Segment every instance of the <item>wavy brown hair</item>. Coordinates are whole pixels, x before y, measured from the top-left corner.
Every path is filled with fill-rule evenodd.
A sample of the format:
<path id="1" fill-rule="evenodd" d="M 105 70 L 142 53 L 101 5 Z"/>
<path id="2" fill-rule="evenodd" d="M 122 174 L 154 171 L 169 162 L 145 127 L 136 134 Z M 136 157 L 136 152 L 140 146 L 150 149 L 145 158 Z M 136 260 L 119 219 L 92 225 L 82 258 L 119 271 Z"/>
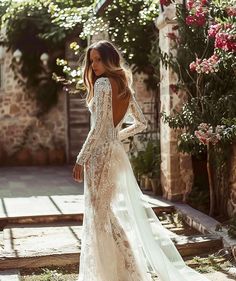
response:
<path id="1" fill-rule="evenodd" d="M 94 84 L 96 80 L 100 77 L 109 77 L 113 78 L 117 81 L 119 96 L 126 98 L 130 96 L 131 92 L 133 92 L 132 84 L 133 82 L 132 72 L 125 63 L 123 58 L 118 50 L 114 45 L 114 44 L 106 40 L 100 40 L 88 46 L 86 50 L 82 68 L 83 72 L 83 81 L 87 90 L 86 103 L 87 101 L 87 105 L 94 96 Z M 105 69 L 105 73 L 100 76 L 96 76 L 91 66 L 90 57 L 90 53 L 92 49 L 96 49 L 99 53 L 103 64 Z"/>

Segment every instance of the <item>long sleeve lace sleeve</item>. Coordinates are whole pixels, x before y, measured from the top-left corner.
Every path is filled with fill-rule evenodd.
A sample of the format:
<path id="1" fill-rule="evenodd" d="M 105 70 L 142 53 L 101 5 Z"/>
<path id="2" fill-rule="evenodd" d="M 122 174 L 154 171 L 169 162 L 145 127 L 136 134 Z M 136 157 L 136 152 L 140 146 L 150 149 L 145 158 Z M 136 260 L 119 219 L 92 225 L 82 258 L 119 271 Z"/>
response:
<path id="1" fill-rule="evenodd" d="M 104 126 L 104 122 L 106 119 L 108 113 L 109 93 L 109 84 L 108 86 L 107 80 L 102 77 L 97 79 L 94 85 L 94 99 L 96 111 L 95 114 L 95 120 L 79 153 L 76 160 L 76 163 L 82 165 L 85 163 L 93 152 L 94 149 L 102 134 L 102 133 Z"/>
<path id="2" fill-rule="evenodd" d="M 147 120 L 144 115 L 134 95 L 132 93 L 132 97 L 130 106 L 129 110 L 128 115 L 131 115 L 134 120 L 134 123 L 126 128 L 120 130 L 118 134 L 119 138 L 121 141 L 142 131 L 147 128 Z"/>

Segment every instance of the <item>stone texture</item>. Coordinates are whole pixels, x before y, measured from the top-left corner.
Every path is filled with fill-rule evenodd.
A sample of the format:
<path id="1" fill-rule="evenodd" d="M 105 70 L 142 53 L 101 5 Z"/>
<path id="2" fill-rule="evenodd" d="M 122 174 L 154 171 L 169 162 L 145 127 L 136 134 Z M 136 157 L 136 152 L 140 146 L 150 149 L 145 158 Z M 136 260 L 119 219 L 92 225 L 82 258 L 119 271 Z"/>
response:
<path id="1" fill-rule="evenodd" d="M 185 201 L 187 194 L 191 191 L 193 180 L 193 174 L 190 156 L 181 154 L 177 150 L 177 137 L 180 131 L 170 129 L 169 125 L 165 123 L 161 120 L 160 124 L 161 146 L 161 157 L 162 161 L 161 166 L 161 181 L 163 189 L 163 196 L 168 199 L 178 201 Z M 172 91 L 170 85 L 176 83 L 178 79 L 176 73 L 174 73 L 172 69 L 161 64 L 160 75 L 161 78 L 160 83 L 160 93 L 161 107 L 160 111 L 169 115 L 175 110 L 180 110 L 187 95 L 183 91 L 179 91 L 176 93 Z M 178 35 L 176 30 L 172 30 L 176 23 L 174 19 L 175 13 L 173 4 L 169 6 L 165 8 L 164 12 L 160 14 L 156 22 L 156 25 L 159 30 L 159 43 L 162 51 L 168 54 L 171 52 L 174 56 L 176 53 L 176 49 L 174 48 L 173 41 L 166 35 L 171 32 L 175 32 Z"/>
<path id="2" fill-rule="evenodd" d="M 29 148 L 32 152 L 36 150 L 40 147 L 44 147 L 50 149 L 54 149 L 56 146 L 65 147 L 66 136 L 65 127 L 66 120 L 65 101 L 65 97 L 63 93 L 59 93 L 59 99 L 58 104 L 51 109 L 43 118 L 43 122 L 40 123 L 38 118 L 36 117 L 37 109 L 36 101 L 25 93 L 25 87 L 18 84 L 17 80 L 10 66 L 12 56 L 11 52 L 5 52 L 3 71 L 3 76 L 4 84 L 0 92 L 0 114 L 1 149 L 4 150 L 8 158 L 14 157 L 14 154 L 24 148 Z M 7 160 L 0 157 L 0 165 Z"/>

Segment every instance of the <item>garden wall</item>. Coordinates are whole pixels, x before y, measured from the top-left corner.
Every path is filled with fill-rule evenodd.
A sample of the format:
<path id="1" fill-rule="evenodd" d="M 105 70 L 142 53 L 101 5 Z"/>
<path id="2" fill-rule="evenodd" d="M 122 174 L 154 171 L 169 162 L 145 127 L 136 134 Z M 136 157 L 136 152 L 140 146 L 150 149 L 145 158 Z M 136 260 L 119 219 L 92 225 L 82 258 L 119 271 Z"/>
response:
<path id="1" fill-rule="evenodd" d="M 37 108 L 35 100 L 27 96 L 23 86 L 20 86 L 14 77 L 14 73 L 10 67 L 12 56 L 11 52 L 6 52 L 2 64 L 2 86 L 0 92 L 0 130 L 1 134 L 0 141 L 0 165 L 6 165 L 11 164 L 15 165 L 52 164 L 60 164 L 65 162 L 65 125 L 66 121 L 65 106 L 65 96 L 63 93 L 59 93 L 59 100 L 57 106 L 55 106 L 46 114 L 42 117 L 40 122 L 36 116 Z"/>

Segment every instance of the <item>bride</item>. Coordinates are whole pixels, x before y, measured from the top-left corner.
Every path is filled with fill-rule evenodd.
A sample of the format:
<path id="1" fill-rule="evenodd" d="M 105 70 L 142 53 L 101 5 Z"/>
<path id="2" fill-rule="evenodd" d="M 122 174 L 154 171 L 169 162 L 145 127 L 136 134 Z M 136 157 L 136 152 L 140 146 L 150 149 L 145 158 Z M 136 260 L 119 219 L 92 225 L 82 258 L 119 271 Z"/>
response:
<path id="1" fill-rule="evenodd" d="M 84 213 L 81 242 L 81 249 L 78 281 L 149 281 L 153 280 L 170 281 L 210 281 L 199 273 L 186 265 L 172 241 L 169 232 L 161 224 L 151 207 L 147 207 L 141 191 L 135 177 L 127 154 L 121 141 L 147 128 L 147 122 L 137 102 L 132 86 L 132 73 L 124 66 L 124 61 L 116 47 L 110 41 L 102 40 L 90 45 L 86 51 L 83 70 L 83 79 L 88 93 L 86 99 L 91 116 L 91 128 L 81 150 L 78 155 L 73 170 L 73 176 L 76 181 L 80 182 L 84 180 Z M 128 115 L 132 116 L 134 121 L 132 125 L 122 129 L 122 123 Z"/>

